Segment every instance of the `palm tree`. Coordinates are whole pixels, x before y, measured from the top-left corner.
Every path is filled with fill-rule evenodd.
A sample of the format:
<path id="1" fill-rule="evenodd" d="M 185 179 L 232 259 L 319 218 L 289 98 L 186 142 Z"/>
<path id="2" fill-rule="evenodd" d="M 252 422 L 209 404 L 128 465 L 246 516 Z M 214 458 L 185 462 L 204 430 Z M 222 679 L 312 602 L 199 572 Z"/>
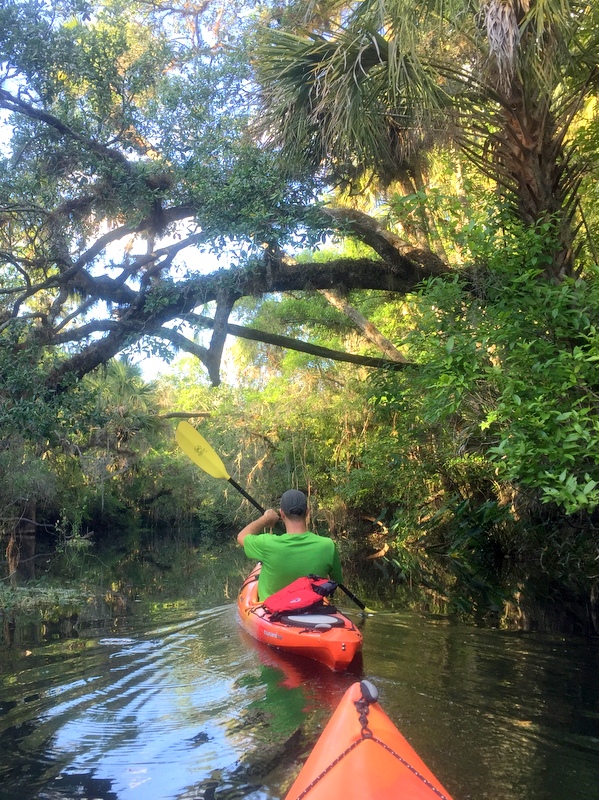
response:
<path id="1" fill-rule="evenodd" d="M 159 415 L 158 384 L 154 381 L 146 382 L 140 367 L 125 357 L 110 360 L 100 371 L 87 377 L 87 384 L 97 392 L 97 413 L 105 419 L 99 437 L 110 450 L 122 451 L 137 434 L 151 434 L 159 430 L 162 425 Z"/>
<path id="2" fill-rule="evenodd" d="M 282 147 L 293 164 L 324 170 L 332 180 L 351 180 L 370 173 L 388 184 L 410 171 L 431 145 L 451 138 L 510 203 L 516 215 L 526 226 L 548 221 L 556 227 L 556 246 L 544 273 L 554 281 L 573 273 L 577 233 L 583 222 L 578 189 L 588 163 L 578 155 L 574 133 L 597 90 L 599 41 L 599 11 L 597 5 L 583 0 L 478 0 L 366 0 L 338 15 L 339 3 L 331 5 L 337 18 L 318 28 L 304 27 L 304 31 L 276 29 L 265 33 L 256 60 L 264 107 L 263 121 L 273 145 Z"/>

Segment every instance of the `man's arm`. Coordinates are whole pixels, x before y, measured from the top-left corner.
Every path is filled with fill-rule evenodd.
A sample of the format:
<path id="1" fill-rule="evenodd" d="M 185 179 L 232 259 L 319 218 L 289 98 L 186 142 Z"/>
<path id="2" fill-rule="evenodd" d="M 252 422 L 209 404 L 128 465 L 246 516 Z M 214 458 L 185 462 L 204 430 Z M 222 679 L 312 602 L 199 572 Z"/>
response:
<path id="1" fill-rule="evenodd" d="M 279 514 L 273 509 L 267 509 L 261 517 L 245 526 L 237 535 L 237 542 L 242 546 L 247 535 L 254 535 L 259 533 L 266 528 L 271 528 L 276 524 L 279 519 Z"/>

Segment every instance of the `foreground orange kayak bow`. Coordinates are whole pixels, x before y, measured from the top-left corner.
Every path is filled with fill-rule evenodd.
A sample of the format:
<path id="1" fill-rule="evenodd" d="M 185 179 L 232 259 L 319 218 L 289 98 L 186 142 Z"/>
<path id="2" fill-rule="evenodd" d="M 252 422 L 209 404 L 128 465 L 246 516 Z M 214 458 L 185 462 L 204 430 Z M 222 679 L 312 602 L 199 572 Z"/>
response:
<path id="1" fill-rule="evenodd" d="M 398 800 L 450 800 L 450 795 L 424 763 L 378 704 L 378 691 L 368 680 L 351 686 L 345 694 L 284 800 Z"/>

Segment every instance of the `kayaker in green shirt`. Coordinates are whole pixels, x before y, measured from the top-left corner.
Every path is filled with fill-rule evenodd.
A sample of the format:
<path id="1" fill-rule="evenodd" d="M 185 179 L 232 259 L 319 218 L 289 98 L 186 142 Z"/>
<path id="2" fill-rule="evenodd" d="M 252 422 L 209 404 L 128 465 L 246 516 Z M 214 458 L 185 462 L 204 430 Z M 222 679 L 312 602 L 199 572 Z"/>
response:
<path id="1" fill-rule="evenodd" d="M 273 509 L 267 509 L 261 517 L 245 526 L 238 534 L 237 541 L 242 545 L 247 556 L 262 563 L 258 585 L 258 598 L 262 601 L 300 577 L 308 575 L 317 575 L 321 577 L 328 577 L 340 584 L 343 580 L 339 556 L 336 545 L 330 538 L 320 536 L 308 530 L 307 523 L 307 498 L 303 492 L 291 489 L 281 496 L 279 513 Z M 264 529 L 273 528 L 280 518 L 283 522 L 287 533 L 280 535 L 273 535 L 269 533 L 261 533 Z"/>

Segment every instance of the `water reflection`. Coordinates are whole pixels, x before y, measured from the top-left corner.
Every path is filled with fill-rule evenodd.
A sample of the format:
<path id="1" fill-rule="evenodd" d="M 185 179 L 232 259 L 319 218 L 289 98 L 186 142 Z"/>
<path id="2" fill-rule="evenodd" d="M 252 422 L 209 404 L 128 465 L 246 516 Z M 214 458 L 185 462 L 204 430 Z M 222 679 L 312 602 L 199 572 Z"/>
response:
<path id="1" fill-rule="evenodd" d="M 457 800 L 575 800 L 599 796 L 599 647 L 598 642 L 476 629 L 409 614 L 379 613 L 364 626 L 364 663 L 351 673 L 335 674 L 312 661 L 284 655 L 250 638 L 238 624 L 234 605 L 199 612 L 185 607 L 158 610 L 153 616 L 127 620 L 116 629 L 82 633 L 76 638 L 0 649 L 0 799 L 13 800 L 61 800 L 72 798 L 167 800 L 277 800 L 284 795 L 302 761 L 347 687 L 364 673 L 378 685 L 385 710 Z"/>
<path id="2" fill-rule="evenodd" d="M 411 615 L 383 615 L 365 633 L 366 672 L 378 675 L 385 707 L 407 738 L 457 798 L 572 800 L 599 796 L 599 643 L 594 641 L 469 628 L 444 621 L 416 620 Z M 394 642 L 394 657 L 385 652 L 384 641 Z"/>

